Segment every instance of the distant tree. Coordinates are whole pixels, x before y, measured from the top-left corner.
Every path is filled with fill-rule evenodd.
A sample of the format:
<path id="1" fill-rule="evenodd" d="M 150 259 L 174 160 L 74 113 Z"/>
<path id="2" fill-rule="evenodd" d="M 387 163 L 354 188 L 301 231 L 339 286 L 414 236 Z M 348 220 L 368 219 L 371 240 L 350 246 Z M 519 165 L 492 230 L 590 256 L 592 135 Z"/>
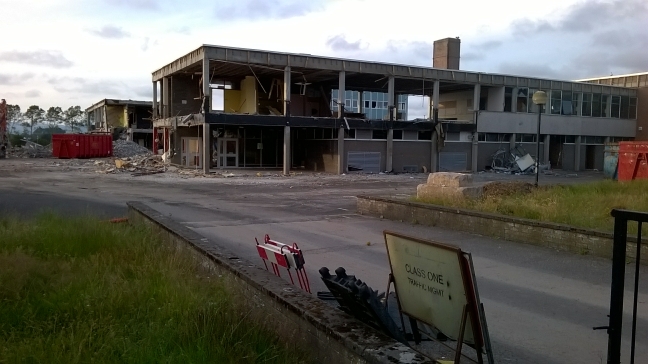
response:
<path id="1" fill-rule="evenodd" d="M 86 118 L 86 114 L 84 110 L 82 110 L 80 106 L 70 106 L 63 114 L 63 119 L 64 123 L 70 126 L 73 131 L 85 123 Z"/>
<path id="2" fill-rule="evenodd" d="M 36 105 L 32 105 L 25 111 L 24 116 L 28 119 L 30 120 L 30 135 L 34 134 L 33 133 L 33 128 L 34 124 L 39 122 L 43 120 L 44 118 L 45 111 L 43 109 Z"/>
<path id="3" fill-rule="evenodd" d="M 15 129 L 15 125 L 20 123 L 23 119 L 23 115 L 22 113 L 19 105 L 14 105 L 8 104 L 7 107 L 7 122 L 9 126 L 9 132 L 12 133 Z"/>
<path id="4" fill-rule="evenodd" d="M 47 111 L 45 117 L 48 123 L 49 128 L 51 129 L 55 127 L 58 123 L 63 121 L 63 110 L 59 107 L 50 107 Z"/>

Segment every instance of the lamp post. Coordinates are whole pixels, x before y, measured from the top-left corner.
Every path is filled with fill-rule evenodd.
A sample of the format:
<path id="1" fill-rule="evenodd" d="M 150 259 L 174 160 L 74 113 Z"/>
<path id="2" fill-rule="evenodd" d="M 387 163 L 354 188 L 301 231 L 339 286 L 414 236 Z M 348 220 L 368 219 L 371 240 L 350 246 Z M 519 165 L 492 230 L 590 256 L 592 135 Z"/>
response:
<path id="1" fill-rule="evenodd" d="M 538 105 L 538 118 L 537 125 L 536 148 L 536 159 L 535 163 L 536 171 L 536 175 L 535 186 L 538 187 L 539 177 L 539 170 L 540 148 L 540 136 L 541 118 L 543 107 L 547 101 L 547 94 L 543 91 L 536 91 L 533 95 L 532 99 L 534 104 Z M 544 147 L 546 148 L 549 146 L 545 145 Z"/>

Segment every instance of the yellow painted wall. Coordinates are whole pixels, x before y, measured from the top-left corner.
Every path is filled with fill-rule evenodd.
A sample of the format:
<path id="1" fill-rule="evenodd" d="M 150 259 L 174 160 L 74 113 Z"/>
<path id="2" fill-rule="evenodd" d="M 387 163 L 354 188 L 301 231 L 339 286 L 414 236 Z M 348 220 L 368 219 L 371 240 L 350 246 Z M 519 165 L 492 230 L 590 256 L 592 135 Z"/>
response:
<path id="1" fill-rule="evenodd" d="M 242 92 L 240 90 L 236 90 L 226 89 L 224 92 L 224 113 L 240 113 L 241 103 L 242 103 L 241 96 Z"/>
<path id="2" fill-rule="evenodd" d="M 127 123 L 126 121 L 124 107 L 122 106 L 110 106 L 106 105 L 106 123 L 109 128 L 120 127 L 127 127 Z"/>
<path id="3" fill-rule="evenodd" d="M 473 112 L 472 108 L 473 104 L 473 98 L 474 94 L 473 91 L 462 91 L 460 92 L 454 92 L 439 94 L 439 100 L 440 104 L 439 113 L 439 118 L 456 118 L 459 120 L 469 121 L 473 120 Z"/>
<path id="4" fill-rule="evenodd" d="M 257 114 L 257 104 L 256 79 L 252 76 L 246 76 L 246 78 L 240 83 L 241 87 L 240 103 L 241 107 L 239 112 L 245 114 Z"/>

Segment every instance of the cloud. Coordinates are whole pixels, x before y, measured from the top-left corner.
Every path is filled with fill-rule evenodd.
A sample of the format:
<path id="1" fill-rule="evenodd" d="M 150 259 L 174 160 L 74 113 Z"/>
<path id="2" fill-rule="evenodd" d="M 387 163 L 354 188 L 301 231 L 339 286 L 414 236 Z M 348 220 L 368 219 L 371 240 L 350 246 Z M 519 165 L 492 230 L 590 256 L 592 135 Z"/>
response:
<path id="1" fill-rule="evenodd" d="M 302 16 L 320 10 L 324 8 L 324 0 L 311 0 L 307 1 L 295 0 L 240 0 L 235 2 L 236 5 L 217 6 L 215 12 L 216 16 L 222 19 L 247 19 L 249 20 L 262 18 L 267 19 L 284 19 Z"/>
<path id="2" fill-rule="evenodd" d="M 64 93 L 71 93 L 89 95 L 100 95 L 103 97 L 114 97 L 123 93 L 127 86 L 122 82 L 113 81 L 91 80 L 79 77 L 61 77 L 57 78 L 51 78 L 47 81 L 57 92 Z"/>
<path id="3" fill-rule="evenodd" d="M 187 26 L 182 26 L 184 27 L 176 28 L 172 29 L 171 31 L 178 34 L 187 35 L 191 35 L 191 28 L 190 28 Z"/>
<path id="4" fill-rule="evenodd" d="M 0 74 L 0 85 L 19 85 L 23 84 L 34 77 L 34 73 L 24 73 L 22 74 Z"/>
<path id="5" fill-rule="evenodd" d="M 545 63 L 541 62 L 536 63 L 526 62 L 504 62 L 500 64 L 498 72 L 501 73 L 513 75 L 537 77 L 555 79 L 561 79 L 561 70 L 558 70 L 549 66 Z"/>
<path id="6" fill-rule="evenodd" d="M 103 38 L 114 39 L 119 39 L 131 37 L 129 33 L 124 31 L 119 27 L 114 26 L 110 25 L 107 25 L 97 30 L 87 30 L 91 33 L 95 35 Z"/>
<path id="7" fill-rule="evenodd" d="M 523 37 L 535 36 L 539 33 L 557 32 L 564 33 L 577 33 L 590 32 L 599 28 L 603 25 L 612 24 L 622 24 L 632 20 L 645 20 L 648 13 L 648 3 L 643 0 L 618 0 L 612 1 L 593 0 L 580 2 L 569 7 L 564 14 L 557 14 L 557 21 L 537 20 L 531 20 L 527 18 L 516 21 L 512 24 L 512 30 L 515 35 Z"/>
<path id="8" fill-rule="evenodd" d="M 149 37 L 145 37 L 142 46 L 140 47 L 142 51 L 147 51 L 150 47 L 154 47 L 158 45 L 159 44 L 158 40 L 151 41 Z"/>
<path id="9" fill-rule="evenodd" d="M 482 53 L 470 52 L 465 52 L 467 53 L 462 53 L 460 56 L 460 61 L 478 61 L 483 60 L 486 58 L 486 54 Z"/>
<path id="10" fill-rule="evenodd" d="M 144 10 L 157 10 L 160 8 L 157 0 L 105 0 L 105 2 L 112 6 L 114 5 L 127 7 Z"/>
<path id="11" fill-rule="evenodd" d="M 329 38 L 326 42 L 326 44 L 331 50 L 336 51 L 357 51 L 362 48 L 360 40 L 353 42 L 347 41 L 345 36 L 340 34 Z"/>
<path id="12" fill-rule="evenodd" d="M 44 66 L 56 68 L 69 68 L 74 64 L 63 56 L 60 52 L 56 51 L 41 50 L 39 51 L 9 51 L 0 53 L 0 61 L 10 62 L 23 64 Z"/>
<path id="13" fill-rule="evenodd" d="M 30 90 L 26 92 L 25 92 L 24 96 L 27 98 L 36 98 L 41 96 L 41 92 L 38 90 Z"/>

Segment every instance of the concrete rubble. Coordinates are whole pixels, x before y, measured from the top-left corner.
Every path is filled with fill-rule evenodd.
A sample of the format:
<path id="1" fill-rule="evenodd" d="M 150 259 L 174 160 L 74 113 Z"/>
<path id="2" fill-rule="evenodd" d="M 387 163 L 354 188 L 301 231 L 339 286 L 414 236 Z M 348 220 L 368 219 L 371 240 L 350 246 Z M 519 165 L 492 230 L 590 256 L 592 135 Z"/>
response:
<path id="1" fill-rule="evenodd" d="M 138 156 L 145 155 L 152 155 L 152 153 L 146 148 L 138 144 L 131 141 L 121 140 L 121 139 L 113 142 L 113 156 L 117 158 L 125 158 Z"/>
<path id="2" fill-rule="evenodd" d="M 426 183 L 417 186 L 417 198 L 425 198 L 480 198 L 483 194 L 483 184 L 475 184 L 473 181 L 473 175 L 469 174 L 448 172 L 438 172 L 434 173 L 430 173 Z"/>
<path id="3" fill-rule="evenodd" d="M 26 140 L 22 140 L 26 143 L 20 147 L 11 147 L 8 152 L 9 157 L 18 158 L 52 158 L 52 148 L 51 144 L 47 145 L 43 145 L 33 142 Z"/>

